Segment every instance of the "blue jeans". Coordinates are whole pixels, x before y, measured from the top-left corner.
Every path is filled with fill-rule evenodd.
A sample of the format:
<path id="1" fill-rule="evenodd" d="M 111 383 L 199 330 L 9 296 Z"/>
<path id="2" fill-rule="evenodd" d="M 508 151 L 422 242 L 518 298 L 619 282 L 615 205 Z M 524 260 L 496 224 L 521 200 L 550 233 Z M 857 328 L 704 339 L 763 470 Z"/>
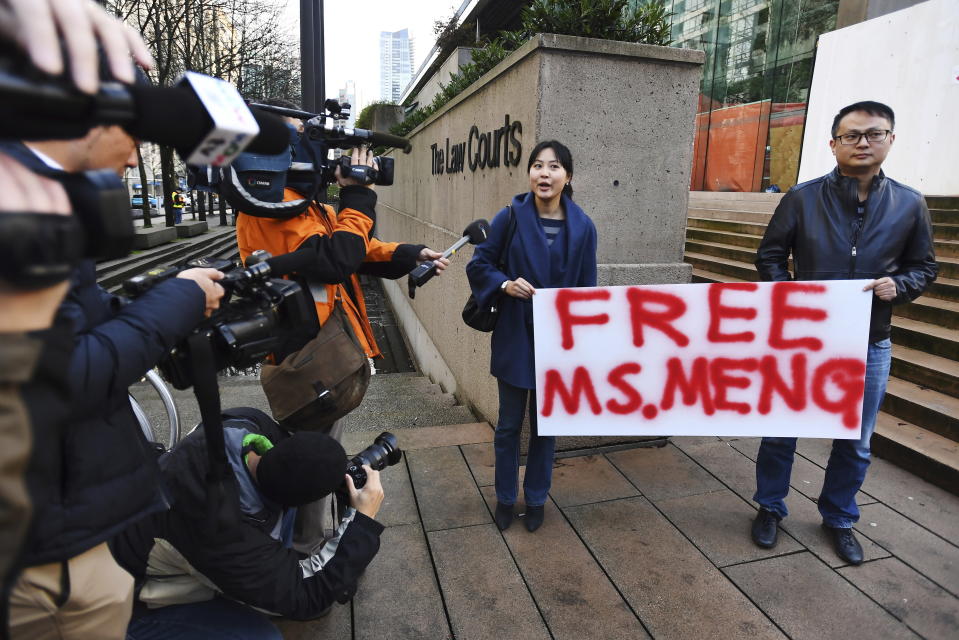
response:
<path id="1" fill-rule="evenodd" d="M 283 640 L 282 634 L 264 615 L 242 604 L 219 597 L 208 601 L 181 605 L 173 605 L 151 610 L 139 607 L 135 611 L 127 630 L 127 640 Z"/>
<path id="2" fill-rule="evenodd" d="M 885 339 L 868 346 L 861 430 L 861 438 L 857 440 L 834 440 L 830 457 L 827 464 L 823 487 L 818 502 L 818 508 L 826 526 L 836 528 L 850 528 L 858 521 L 860 513 L 855 498 L 864 480 L 870 461 L 870 440 L 875 428 L 876 418 L 885 393 L 891 362 L 891 340 Z M 782 518 L 789 514 L 784 499 L 788 492 L 797 438 L 762 438 L 756 462 L 757 489 L 753 499 L 762 507 Z"/>
<path id="3" fill-rule="evenodd" d="M 535 391 L 516 387 L 499 380 L 499 418 L 494 437 L 495 463 L 495 489 L 498 502 L 511 506 L 517 501 L 520 451 L 520 436 L 528 399 L 531 428 L 524 485 L 525 502 L 527 506 L 541 506 L 545 504 L 550 489 L 555 445 L 555 437 L 537 435 L 537 412 Z"/>

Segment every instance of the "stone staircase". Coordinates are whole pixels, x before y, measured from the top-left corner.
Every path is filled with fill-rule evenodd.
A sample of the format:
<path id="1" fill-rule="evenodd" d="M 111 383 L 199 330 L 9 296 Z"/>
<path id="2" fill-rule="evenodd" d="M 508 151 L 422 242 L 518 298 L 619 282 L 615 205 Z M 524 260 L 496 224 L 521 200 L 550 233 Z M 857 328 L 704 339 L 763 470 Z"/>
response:
<path id="1" fill-rule="evenodd" d="M 893 358 L 887 392 L 872 443 L 875 453 L 954 493 L 959 493 L 959 330 L 959 198 L 927 197 L 933 221 L 935 246 L 939 269 L 937 281 L 914 303 L 895 306 L 892 322 Z M 755 253 L 770 218 L 783 194 L 690 192 L 684 260 L 693 266 L 692 282 L 729 282 L 756 281 L 758 276 L 754 266 Z"/>
<path id="2" fill-rule="evenodd" d="M 189 238 L 180 239 L 174 242 L 146 250 L 132 253 L 120 259 L 99 262 L 96 268 L 97 280 L 103 287 L 112 292 L 118 292 L 124 280 L 157 267 L 163 267 L 200 257 L 237 258 L 238 254 L 235 236 L 235 227 L 214 227 L 205 234 Z"/>

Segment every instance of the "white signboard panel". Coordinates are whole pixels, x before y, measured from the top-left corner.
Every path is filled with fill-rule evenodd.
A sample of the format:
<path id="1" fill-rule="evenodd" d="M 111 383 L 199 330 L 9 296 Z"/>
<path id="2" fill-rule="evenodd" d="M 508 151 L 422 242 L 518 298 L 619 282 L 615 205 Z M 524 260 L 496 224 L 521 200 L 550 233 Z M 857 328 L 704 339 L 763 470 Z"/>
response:
<path id="1" fill-rule="evenodd" d="M 537 290 L 533 300 L 539 434 L 546 435 L 679 435 L 788 436 L 859 439 L 872 291 L 862 291 L 867 280 L 848 281 L 660 285 Z"/>
<path id="2" fill-rule="evenodd" d="M 801 156 L 799 183 L 827 174 L 835 167 L 835 160 L 828 145 L 833 117 L 844 106 L 864 100 L 873 100 L 890 105 L 896 116 L 896 139 L 883 168 L 887 175 L 930 195 L 959 195 L 959 127 L 959 0 L 928 0 L 908 8 L 824 34 L 819 38 Z"/>

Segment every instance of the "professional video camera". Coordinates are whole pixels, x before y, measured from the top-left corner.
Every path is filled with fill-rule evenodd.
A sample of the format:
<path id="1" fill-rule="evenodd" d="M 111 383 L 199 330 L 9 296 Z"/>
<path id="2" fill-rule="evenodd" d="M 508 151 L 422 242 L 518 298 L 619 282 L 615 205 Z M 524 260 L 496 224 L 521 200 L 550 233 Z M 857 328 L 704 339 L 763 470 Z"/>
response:
<path id="1" fill-rule="evenodd" d="M 241 154 L 232 166 L 223 169 L 220 184 L 221 193 L 233 207 L 246 214 L 261 217 L 288 219 L 301 214 L 317 196 L 324 193 L 327 186 L 335 180 L 335 171 L 339 167 L 342 175 L 351 177 L 365 184 L 391 185 L 393 181 L 394 160 L 387 156 L 376 156 L 376 167 L 353 166 L 345 155 L 335 159 L 329 157 L 332 149 L 348 149 L 362 145 L 400 148 L 407 154 L 412 148 L 406 138 L 343 125 L 349 117 L 350 105 L 327 99 L 324 113 L 316 114 L 299 110 L 253 103 L 251 108 L 305 121 L 301 135 L 290 128 L 290 149 L 284 153 L 268 156 L 249 153 Z M 294 187 L 305 197 L 284 203 L 285 186 Z"/>
<path id="2" fill-rule="evenodd" d="M 19 49 L 8 42 L 0 42 L 0 139 L 0 151 L 22 161 L 25 154 L 36 160 L 17 140 L 73 139 L 84 136 L 93 126 L 120 125 L 136 138 L 172 146 L 190 161 L 226 164 L 244 148 L 261 153 L 275 153 L 287 147 L 287 128 L 281 119 L 258 111 L 248 112 L 232 85 L 215 78 L 189 72 L 176 87 L 152 87 L 141 71 L 138 82 L 130 85 L 105 81 L 95 95 L 83 94 L 63 76 L 52 76 L 36 68 Z M 104 170 L 73 174 L 50 168 L 37 171 L 61 183 L 69 197 L 74 216 L 54 216 L 31 213 L 8 213 L 0 217 L 0 279 L 22 290 L 40 289 L 64 280 L 81 258 L 108 259 L 123 257 L 130 252 L 135 236 L 127 189 L 113 171 Z M 233 93 L 241 109 L 224 109 Z"/>
<path id="3" fill-rule="evenodd" d="M 355 488 L 359 489 L 366 485 L 367 475 L 362 465 L 368 465 L 374 470 L 380 471 L 388 466 L 392 466 L 398 463 L 402 458 L 402 451 L 398 446 L 398 442 L 395 435 L 389 432 L 384 432 L 375 438 L 374 443 L 352 458 L 348 462 L 347 474 L 352 477 Z"/>
<path id="4" fill-rule="evenodd" d="M 278 153 L 285 147 L 287 131 L 282 119 L 255 110 L 247 111 L 235 88 L 226 81 L 188 71 L 174 87 L 153 87 L 141 71 L 138 83 L 127 85 L 116 82 L 104 82 L 96 95 L 83 94 L 62 77 L 51 76 L 35 68 L 23 54 L 0 43 L 0 137 L 31 140 L 79 138 L 91 128 L 100 125 L 120 125 L 136 138 L 174 147 L 185 159 L 196 164 L 225 164 L 245 148 L 254 153 Z"/>
<path id="5" fill-rule="evenodd" d="M 128 193 L 124 184 L 113 171 L 103 170 L 72 174 L 51 170 L 45 174 L 60 182 L 66 191 L 75 215 L 71 216 L 48 215 L 33 213 L 6 213 L 0 217 L 0 279 L 20 289 L 31 290 L 43 288 L 65 279 L 81 258 L 108 259 L 122 257 L 128 254 L 132 246 L 134 234 L 128 203 Z M 0 142 L 0 153 L 5 147 Z"/>
<path id="6" fill-rule="evenodd" d="M 244 269 L 230 260 L 201 258 L 190 261 L 183 265 L 149 272 L 126 280 L 123 284 L 124 291 L 133 297 L 141 295 L 157 284 L 189 268 L 201 267 L 218 269 L 226 275 L 218 283 L 226 289 L 220 306 L 209 318 L 198 325 L 189 337 L 175 347 L 158 365 L 165 378 L 177 389 L 186 389 L 195 383 L 195 374 L 190 345 L 192 335 L 204 335 L 212 347 L 215 370 L 219 371 L 229 367 L 244 369 L 257 364 L 271 352 L 281 359 L 317 334 L 319 329 L 315 308 L 311 298 L 296 281 L 271 277 L 270 254 L 264 251 L 256 251 L 248 258 Z"/>

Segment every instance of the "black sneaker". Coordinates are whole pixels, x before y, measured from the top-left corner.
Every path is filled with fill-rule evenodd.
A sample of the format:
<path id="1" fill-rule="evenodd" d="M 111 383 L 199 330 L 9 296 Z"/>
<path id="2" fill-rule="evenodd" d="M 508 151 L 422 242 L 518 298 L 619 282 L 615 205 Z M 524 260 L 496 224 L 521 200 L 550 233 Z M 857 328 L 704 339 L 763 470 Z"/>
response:
<path id="1" fill-rule="evenodd" d="M 755 544 L 763 548 L 772 548 L 777 544 L 779 518 L 772 512 L 764 508 L 760 508 L 752 524 L 751 533 L 752 539 Z"/>
<path id="2" fill-rule="evenodd" d="M 495 510 L 494 519 L 499 530 L 505 530 L 509 528 L 514 518 L 513 509 L 513 505 L 507 505 L 497 502 Z"/>
<path id="3" fill-rule="evenodd" d="M 861 565 L 864 559 L 863 549 L 858 541 L 855 537 L 851 528 L 836 528 L 830 527 L 823 523 L 823 527 L 829 534 L 836 552 L 841 559 L 853 565 Z"/>
<path id="4" fill-rule="evenodd" d="M 544 520 L 545 507 L 541 505 L 542 506 L 527 506 L 524 521 L 528 531 L 533 532 L 541 526 Z"/>

